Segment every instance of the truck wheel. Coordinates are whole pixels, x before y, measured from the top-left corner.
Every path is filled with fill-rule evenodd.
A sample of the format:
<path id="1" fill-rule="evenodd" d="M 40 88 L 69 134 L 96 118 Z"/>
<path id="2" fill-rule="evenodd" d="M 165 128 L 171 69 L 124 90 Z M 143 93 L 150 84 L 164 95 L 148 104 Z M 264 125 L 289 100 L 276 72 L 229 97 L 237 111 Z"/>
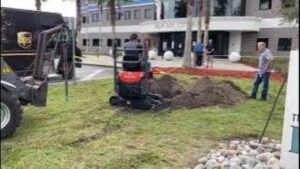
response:
<path id="1" fill-rule="evenodd" d="M 1 89 L 1 139 L 6 138 L 13 134 L 16 130 L 16 129 L 20 124 L 20 122 L 22 118 L 22 111 L 20 102 L 17 99 L 13 94 L 5 91 L 6 90 Z"/>

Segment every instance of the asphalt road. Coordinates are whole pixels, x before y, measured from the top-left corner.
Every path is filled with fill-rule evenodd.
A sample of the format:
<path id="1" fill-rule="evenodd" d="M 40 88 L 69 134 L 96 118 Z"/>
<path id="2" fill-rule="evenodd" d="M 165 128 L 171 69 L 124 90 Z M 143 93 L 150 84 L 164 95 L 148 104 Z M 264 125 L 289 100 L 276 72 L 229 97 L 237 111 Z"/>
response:
<path id="1" fill-rule="evenodd" d="M 109 78 L 113 78 L 113 69 L 111 68 L 106 68 L 98 66 L 92 66 L 84 65 L 80 68 L 76 68 L 76 72 L 75 77 L 76 75 L 76 81 L 86 81 L 100 79 Z M 56 74 L 49 75 L 50 78 L 50 82 L 53 83 L 62 82 L 63 80 L 61 76 Z M 70 81 L 72 81 L 71 79 Z"/>
<path id="2" fill-rule="evenodd" d="M 109 78 L 113 78 L 113 69 L 111 68 L 105 68 L 97 66 L 93 66 L 83 65 L 82 68 L 77 68 L 76 71 L 76 79 L 80 81 L 85 81 L 98 79 Z"/>

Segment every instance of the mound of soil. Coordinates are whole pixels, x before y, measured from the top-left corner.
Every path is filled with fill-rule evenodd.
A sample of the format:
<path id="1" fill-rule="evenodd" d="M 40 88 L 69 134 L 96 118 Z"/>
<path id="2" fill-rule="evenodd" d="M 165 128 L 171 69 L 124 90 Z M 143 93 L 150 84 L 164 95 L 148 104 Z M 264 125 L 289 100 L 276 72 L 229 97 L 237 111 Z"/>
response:
<path id="1" fill-rule="evenodd" d="M 165 98 L 171 98 L 178 95 L 182 94 L 183 90 L 182 91 L 183 87 L 176 78 L 173 77 L 168 75 L 166 75 L 158 79 L 154 79 L 154 81 L 151 86 L 151 91 L 155 92 L 153 93 L 158 93 L 164 97 Z"/>
<path id="2" fill-rule="evenodd" d="M 230 106 L 242 101 L 246 99 L 246 93 L 241 90 L 237 85 L 230 81 L 222 81 L 218 82 L 212 81 L 209 77 L 205 77 L 198 79 L 192 83 L 188 84 L 178 80 L 172 76 L 166 75 L 158 79 L 155 79 L 151 86 L 151 91 L 162 95 L 166 100 L 171 102 L 171 106 L 178 109 L 181 108 L 185 108 L 190 109 L 208 106 L 213 106 L 217 105 L 224 106 Z"/>

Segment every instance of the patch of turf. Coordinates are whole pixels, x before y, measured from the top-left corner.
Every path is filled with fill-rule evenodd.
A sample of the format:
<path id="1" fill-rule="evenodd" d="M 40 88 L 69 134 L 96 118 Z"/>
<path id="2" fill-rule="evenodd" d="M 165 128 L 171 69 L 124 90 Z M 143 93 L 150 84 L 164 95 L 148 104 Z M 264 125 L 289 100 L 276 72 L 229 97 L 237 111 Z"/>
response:
<path id="1" fill-rule="evenodd" d="M 108 101 L 113 92 L 112 80 L 108 79 L 80 83 L 70 86 L 70 95 L 68 104 L 64 98 L 64 87 L 60 85 L 50 86 L 47 108 L 25 107 L 23 122 L 13 137 L 1 141 L 1 164 L 4 169 L 15 168 L 91 168 L 118 169 L 141 168 L 145 169 L 170 168 L 185 168 L 196 161 L 200 154 L 214 147 L 218 142 L 233 138 L 252 138 L 260 135 L 280 85 L 279 83 L 271 82 L 269 100 L 264 102 L 256 100 L 248 100 L 230 108 L 215 107 L 187 110 L 173 110 L 161 112 L 124 112 L 110 106 Z M 280 96 L 279 103 L 265 135 L 274 139 L 281 139 L 285 93 Z M 216 80 L 232 80 L 246 92 L 250 93 L 253 81 L 244 79 L 220 78 L 212 78 Z M 178 78 L 191 81 L 196 79 L 190 76 L 177 75 Z M 85 139 L 89 141 L 79 142 Z"/>

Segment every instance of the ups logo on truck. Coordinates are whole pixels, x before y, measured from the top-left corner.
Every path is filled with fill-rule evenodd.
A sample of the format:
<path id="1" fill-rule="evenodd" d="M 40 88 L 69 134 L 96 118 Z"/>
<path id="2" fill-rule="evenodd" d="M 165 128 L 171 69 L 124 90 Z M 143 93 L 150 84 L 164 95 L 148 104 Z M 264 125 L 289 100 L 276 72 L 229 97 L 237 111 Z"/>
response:
<path id="1" fill-rule="evenodd" d="M 29 32 L 18 32 L 17 35 L 17 41 L 19 46 L 25 49 L 29 48 L 31 46 L 32 42 L 32 34 Z"/>

